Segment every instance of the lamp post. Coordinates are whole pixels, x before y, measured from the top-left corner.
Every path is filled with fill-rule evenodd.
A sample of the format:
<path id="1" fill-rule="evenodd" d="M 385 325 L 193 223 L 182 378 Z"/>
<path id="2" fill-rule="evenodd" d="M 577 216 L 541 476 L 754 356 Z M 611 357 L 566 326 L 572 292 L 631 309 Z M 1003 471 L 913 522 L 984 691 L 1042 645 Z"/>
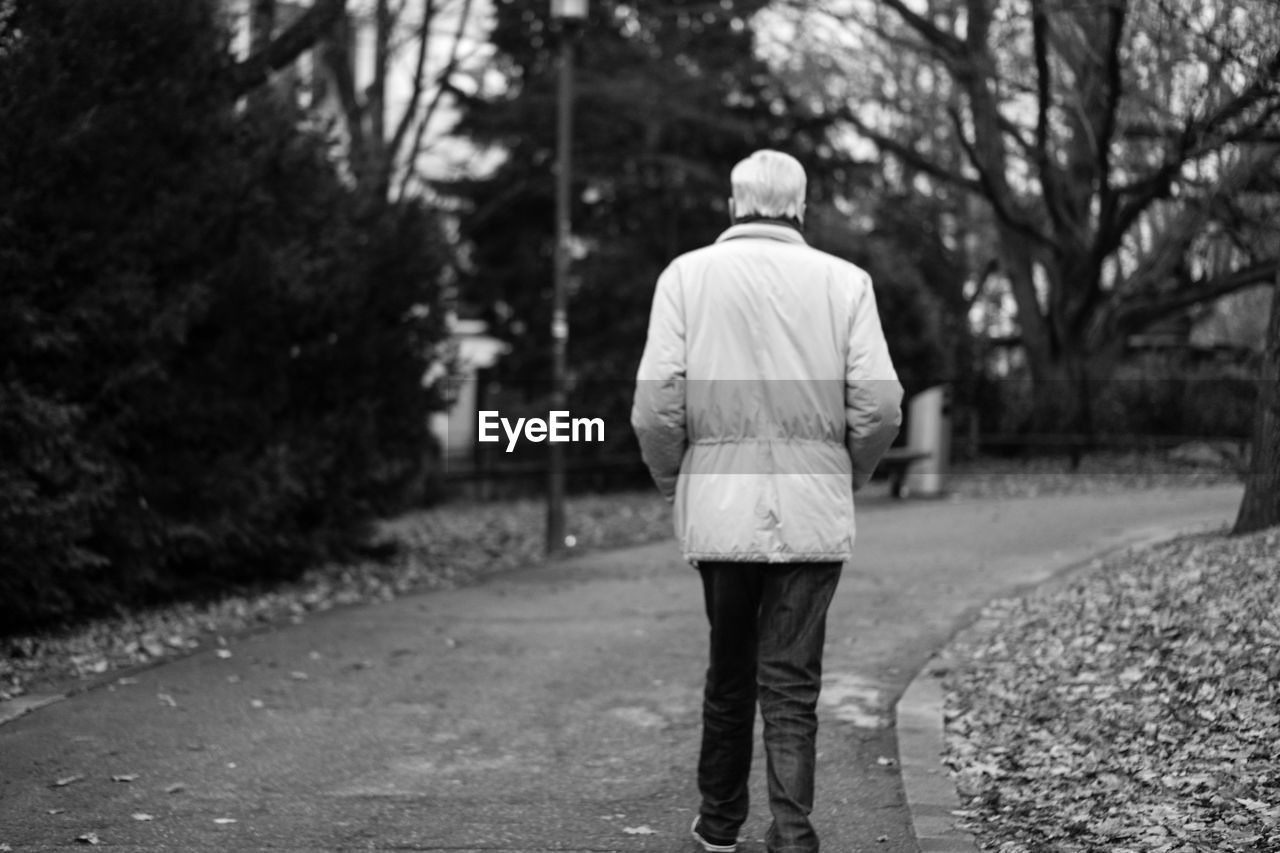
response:
<path id="1" fill-rule="evenodd" d="M 559 32 L 560 52 L 557 97 L 557 151 L 555 209 L 555 241 L 551 330 L 552 350 L 552 410 L 562 411 L 567 407 L 566 369 L 569 328 L 567 310 L 567 284 L 570 262 L 571 223 L 570 218 L 571 160 L 574 54 L 574 38 L 587 16 L 587 0 L 551 0 L 551 20 Z M 549 465 L 546 550 L 550 555 L 565 549 L 565 461 L 563 443 L 549 442 Z"/>

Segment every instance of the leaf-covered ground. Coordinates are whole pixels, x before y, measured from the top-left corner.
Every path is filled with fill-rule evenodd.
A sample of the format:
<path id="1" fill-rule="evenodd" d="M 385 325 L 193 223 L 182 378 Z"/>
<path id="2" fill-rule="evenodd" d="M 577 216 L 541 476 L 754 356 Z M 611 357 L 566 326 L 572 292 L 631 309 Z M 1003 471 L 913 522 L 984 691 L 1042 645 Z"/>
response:
<path id="1" fill-rule="evenodd" d="M 947 686 L 947 751 L 964 807 L 958 817 L 986 849 L 1009 853 L 1199 853 L 1203 851 L 1280 852 L 1280 541 L 1280 529 L 1244 537 L 1198 536 L 1113 557 L 1065 584 L 1052 584 L 1023 599 L 994 602 L 983 616 L 986 624 L 962 641 Z"/>
<path id="2" fill-rule="evenodd" d="M 386 522 L 383 533 L 405 544 L 399 556 L 389 561 L 315 567 L 296 582 L 239 591 L 213 603 L 185 604 L 132 613 L 41 635 L 0 638 L 0 701 L 71 679 L 88 679 L 184 653 L 217 642 L 217 638 L 342 605 L 391 599 L 409 592 L 465 585 L 488 573 L 539 564 L 544 558 L 545 504 L 540 498 L 514 501 L 448 504 Z M 1021 498 L 1047 494 L 1080 493 L 1214 484 L 1238 479 L 1230 465 L 1191 466 L 1171 460 L 1167 454 L 1095 454 L 1086 457 L 1078 470 L 1069 471 L 1064 457 L 1048 459 L 986 459 L 954 465 L 948 487 L 956 498 Z M 571 497 L 566 515 L 575 550 L 622 547 L 668 538 L 672 534 L 670 508 L 653 490 Z"/>
<path id="3" fill-rule="evenodd" d="M 305 617 L 309 613 L 357 603 L 390 600 L 410 592 L 461 586 L 488 574 L 538 564 L 544 561 L 545 502 L 535 499 L 486 503 L 457 503 L 408 515 L 383 524 L 382 534 L 403 544 L 396 556 L 385 562 L 322 565 L 307 572 L 297 581 L 266 588 L 245 589 L 217 601 L 196 604 L 184 603 L 92 622 L 68 630 L 0 639 L 0 701 L 70 679 L 88 679 L 218 643 L 218 637 Z M 671 536 L 670 508 L 655 492 L 645 491 L 569 498 L 566 511 L 574 551 L 641 544 Z"/>

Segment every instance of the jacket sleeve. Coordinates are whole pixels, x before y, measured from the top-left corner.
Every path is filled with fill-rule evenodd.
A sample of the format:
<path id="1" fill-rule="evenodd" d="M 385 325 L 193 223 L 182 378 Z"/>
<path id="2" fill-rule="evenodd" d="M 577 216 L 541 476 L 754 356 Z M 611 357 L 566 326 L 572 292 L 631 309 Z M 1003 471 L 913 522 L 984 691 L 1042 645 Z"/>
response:
<path id="1" fill-rule="evenodd" d="M 639 367 L 630 421 L 638 439 L 642 456 L 660 492 L 670 501 L 674 501 L 679 470 L 687 443 L 685 385 L 686 364 L 685 321 L 679 290 L 679 273 L 669 266 L 659 279 L 655 290 L 646 343 Z"/>
<path id="2" fill-rule="evenodd" d="M 846 369 L 846 445 L 852 461 L 854 490 L 858 490 L 870 479 L 881 458 L 892 444 L 901 426 L 903 390 L 893 366 L 881 325 L 874 293 L 869 278 L 864 278 L 865 284 L 852 320 Z"/>

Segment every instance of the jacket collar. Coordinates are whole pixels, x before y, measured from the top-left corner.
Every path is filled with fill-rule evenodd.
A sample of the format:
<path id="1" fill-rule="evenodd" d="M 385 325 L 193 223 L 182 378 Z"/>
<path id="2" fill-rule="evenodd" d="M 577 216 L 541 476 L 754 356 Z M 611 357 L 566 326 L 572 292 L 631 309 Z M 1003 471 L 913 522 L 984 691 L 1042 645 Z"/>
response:
<path id="1" fill-rule="evenodd" d="M 757 238 L 770 239 L 793 244 L 806 245 L 806 241 L 801 233 L 789 225 L 779 223 L 763 221 L 756 221 L 736 224 L 724 231 L 717 239 L 717 243 L 736 238 Z"/>

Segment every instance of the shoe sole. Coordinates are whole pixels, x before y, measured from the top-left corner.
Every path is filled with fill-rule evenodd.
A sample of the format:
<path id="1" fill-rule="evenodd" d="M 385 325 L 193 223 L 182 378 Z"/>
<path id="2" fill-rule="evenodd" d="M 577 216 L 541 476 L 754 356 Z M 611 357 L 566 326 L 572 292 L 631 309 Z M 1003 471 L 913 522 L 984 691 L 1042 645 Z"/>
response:
<path id="1" fill-rule="evenodd" d="M 736 842 L 728 845 L 715 844 L 707 840 L 699 834 L 697 827 L 700 820 L 700 816 L 696 816 L 691 826 L 690 831 L 692 837 L 703 849 L 707 853 L 736 853 L 737 847 Z"/>

